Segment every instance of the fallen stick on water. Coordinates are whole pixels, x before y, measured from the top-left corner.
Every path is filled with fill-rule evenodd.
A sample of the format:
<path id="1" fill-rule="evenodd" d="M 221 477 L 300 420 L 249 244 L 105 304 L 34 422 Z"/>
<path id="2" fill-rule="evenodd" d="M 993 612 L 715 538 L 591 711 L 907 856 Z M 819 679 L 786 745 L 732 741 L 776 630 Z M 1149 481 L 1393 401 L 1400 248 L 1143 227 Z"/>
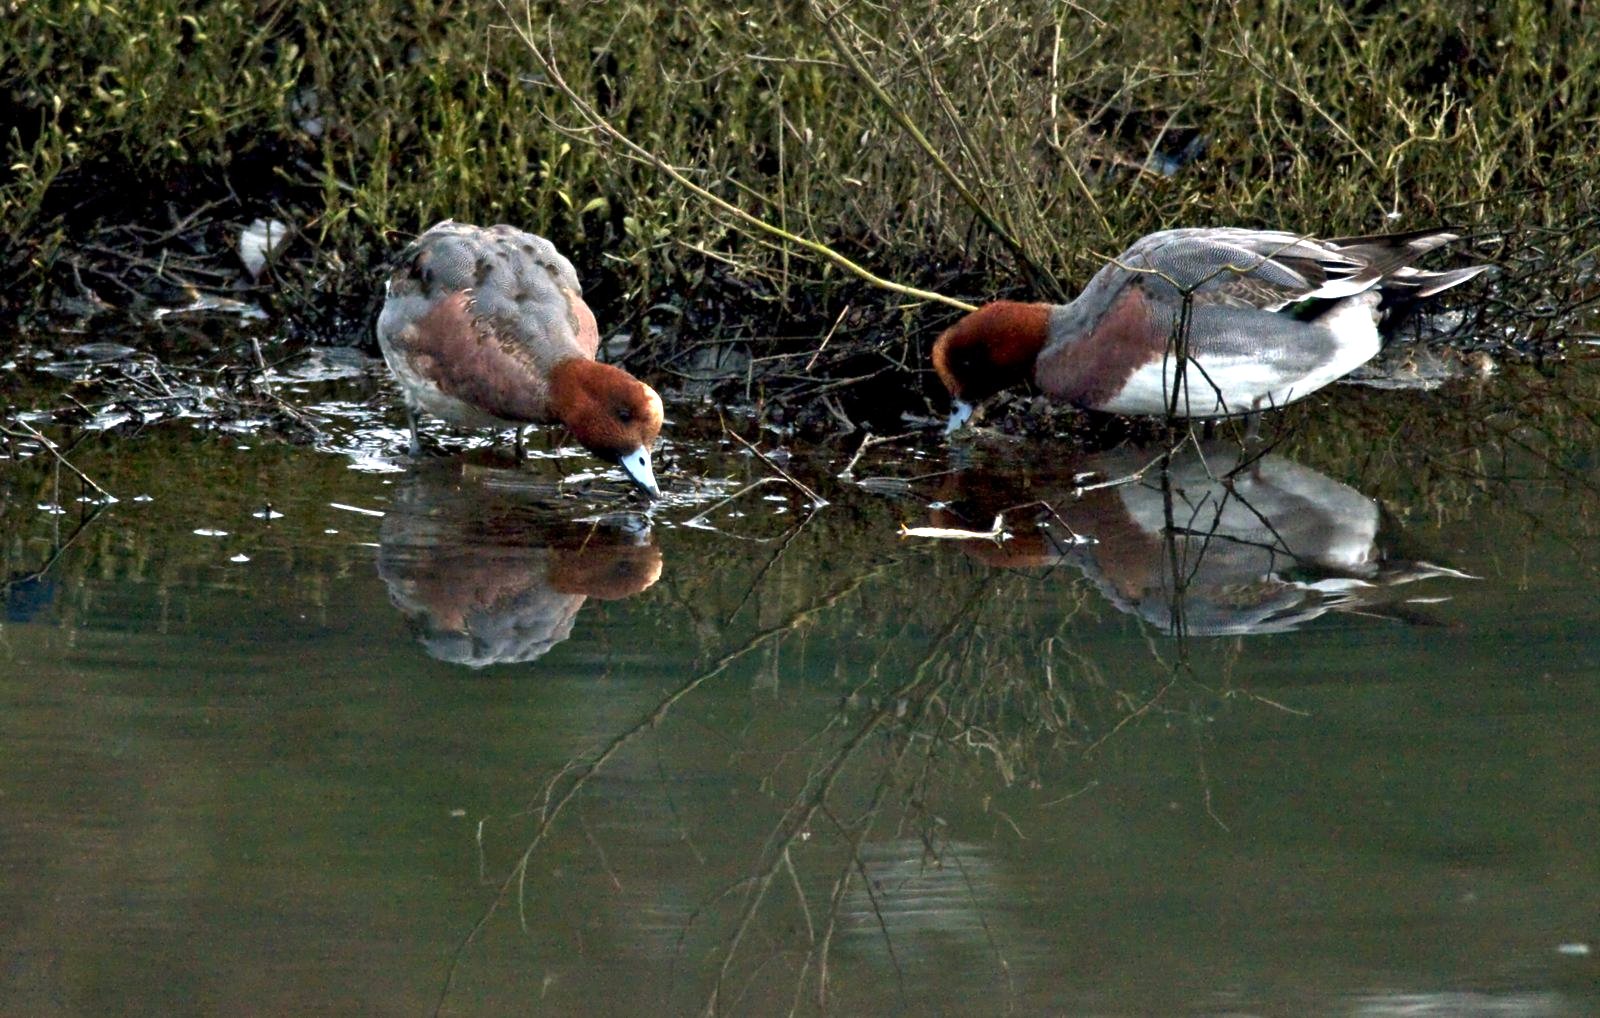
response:
<path id="1" fill-rule="evenodd" d="M 997 514 L 990 530 L 986 531 L 967 530 L 958 528 L 930 527 L 908 527 L 902 523 L 898 534 L 903 538 L 912 537 L 946 540 L 989 540 L 998 542 L 1011 539 L 1014 535 L 1003 529 L 1003 517 Z"/>

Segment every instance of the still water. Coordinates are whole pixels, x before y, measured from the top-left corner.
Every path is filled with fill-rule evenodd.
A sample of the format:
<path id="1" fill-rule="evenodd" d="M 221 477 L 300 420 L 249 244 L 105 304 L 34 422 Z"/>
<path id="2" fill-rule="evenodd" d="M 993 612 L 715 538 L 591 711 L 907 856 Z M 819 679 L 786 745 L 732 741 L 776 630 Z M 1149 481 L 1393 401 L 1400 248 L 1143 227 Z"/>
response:
<path id="1" fill-rule="evenodd" d="M 283 373 L 277 394 L 316 416 L 318 438 L 291 444 L 246 422 L 166 415 L 82 432 L 39 423 L 116 502 L 108 506 L 35 443 L 13 437 L 0 468 L 7 614 L 0 628 L 0 1013 L 882 1014 L 1577 1015 L 1600 1013 L 1600 690 L 1595 622 L 1600 496 L 1600 372 L 1570 364 L 1426 392 L 1337 387 L 1283 415 L 1282 441 L 1258 459 L 1216 436 L 1121 486 L 1076 490 L 1138 471 L 1161 450 L 1149 444 L 1086 454 L 1063 440 L 918 434 L 856 452 L 859 436 L 820 446 L 729 420 L 827 505 L 789 484 L 689 405 L 675 406 L 657 469 L 673 496 L 650 512 L 587 458 L 553 451 L 526 465 L 462 441 L 418 466 L 406 462 L 388 395 L 360 370 Z M 901 536 L 901 527 L 988 530 L 1001 514 L 1000 540 Z"/>

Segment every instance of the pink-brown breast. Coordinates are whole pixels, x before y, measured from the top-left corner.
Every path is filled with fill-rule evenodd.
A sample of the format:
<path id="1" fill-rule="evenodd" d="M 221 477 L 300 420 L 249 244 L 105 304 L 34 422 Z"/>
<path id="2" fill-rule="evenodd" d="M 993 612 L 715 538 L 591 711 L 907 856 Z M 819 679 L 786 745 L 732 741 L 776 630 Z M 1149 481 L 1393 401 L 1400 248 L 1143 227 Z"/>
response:
<path id="1" fill-rule="evenodd" d="M 422 316 L 399 331 L 396 346 L 416 373 L 434 384 L 441 392 L 506 422 L 537 422 L 549 419 L 549 382 L 523 344 L 503 335 L 494 323 L 474 317 L 469 293 L 457 290 L 436 300 Z"/>
<path id="2" fill-rule="evenodd" d="M 1137 369 L 1160 360 L 1167 352 L 1171 323 L 1162 321 L 1141 285 L 1136 280 L 1124 286 L 1102 313 L 1074 335 L 1052 337 L 1052 344 L 1040 357 L 1035 368 L 1035 382 L 1050 396 L 1090 409 L 1100 407 L 1118 394 Z"/>

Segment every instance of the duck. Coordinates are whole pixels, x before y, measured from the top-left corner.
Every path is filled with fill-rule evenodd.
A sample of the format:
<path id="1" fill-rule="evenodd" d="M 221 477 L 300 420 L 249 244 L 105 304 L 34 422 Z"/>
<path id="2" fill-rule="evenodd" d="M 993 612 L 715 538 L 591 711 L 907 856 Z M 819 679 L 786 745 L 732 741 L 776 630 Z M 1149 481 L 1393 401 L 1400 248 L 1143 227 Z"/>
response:
<path id="1" fill-rule="evenodd" d="M 520 454 L 523 426 L 535 423 L 560 423 L 594 456 L 618 466 L 650 499 L 660 498 L 650 454 L 663 422 L 662 400 L 654 390 L 619 367 L 598 362 L 599 330 L 572 263 L 547 239 L 509 225 L 478 226 L 446 220 L 431 226 L 405 249 L 389 279 L 375 331 L 386 363 L 399 385 L 407 411 L 412 456 L 421 455 L 417 415 L 426 413 L 459 427 L 515 429 Z"/>
<path id="2" fill-rule="evenodd" d="M 1253 414 L 1301 399 L 1361 366 L 1379 352 L 1382 310 L 1395 302 L 1424 299 L 1465 282 L 1492 267 L 1481 264 L 1440 271 L 1413 268 L 1415 260 L 1460 238 L 1448 228 L 1325 240 L 1292 232 L 1229 227 L 1167 229 L 1145 236 L 1099 270 L 1075 300 L 1061 305 L 1002 300 L 982 305 L 942 332 L 932 348 L 932 364 L 954 402 L 945 433 L 954 432 L 972 415 L 974 404 L 1008 387 L 1030 381 L 1050 397 L 1084 409 L 1123 415 L 1207 420 Z"/>

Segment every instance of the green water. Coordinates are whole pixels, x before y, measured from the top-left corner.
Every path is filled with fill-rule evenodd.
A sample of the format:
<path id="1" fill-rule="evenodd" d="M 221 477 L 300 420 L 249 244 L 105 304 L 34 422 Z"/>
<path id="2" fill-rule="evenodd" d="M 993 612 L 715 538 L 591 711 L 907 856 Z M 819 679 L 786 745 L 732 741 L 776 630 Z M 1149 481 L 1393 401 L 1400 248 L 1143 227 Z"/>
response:
<path id="1" fill-rule="evenodd" d="M 1292 437 L 1225 490 L 1194 468 L 1073 499 L 1073 486 L 1148 463 L 1148 450 L 1084 457 L 1062 442 L 966 437 L 954 453 L 931 433 L 872 448 L 840 479 L 859 438 L 823 445 L 760 435 L 825 508 L 780 480 L 739 493 L 773 472 L 679 406 L 657 469 L 676 495 L 647 516 L 618 481 L 555 486 L 556 474 L 594 471 L 585 457 L 550 458 L 520 469 L 488 450 L 457 450 L 405 471 L 376 472 L 400 438 L 363 413 L 386 397 L 360 378 L 286 392 L 322 407 L 330 438 L 308 446 L 181 419 L 78 435 L 69 459 L 120 501 L 94 512 L 75 477 L 24 441 L 0 465 L 7 613 L 0 635 L 0 1010 L 7 1014 L 786 1014 L 1591 1014 L 1600 1012 L 1600 708 L 1595 631 L 1600 419 L 1594 373 L 1571 365 L 1552 376 L 1512 371 L 1487 387 L 1387 394 L 1342 386 L 1286 415 Z M 974 543 L 898 536 L 901 525 L 987 528 L 1000 509 L 1010 540 Z M 1206 463 L 1223 474 L 1231 454 L 1213 443 Z"/>

